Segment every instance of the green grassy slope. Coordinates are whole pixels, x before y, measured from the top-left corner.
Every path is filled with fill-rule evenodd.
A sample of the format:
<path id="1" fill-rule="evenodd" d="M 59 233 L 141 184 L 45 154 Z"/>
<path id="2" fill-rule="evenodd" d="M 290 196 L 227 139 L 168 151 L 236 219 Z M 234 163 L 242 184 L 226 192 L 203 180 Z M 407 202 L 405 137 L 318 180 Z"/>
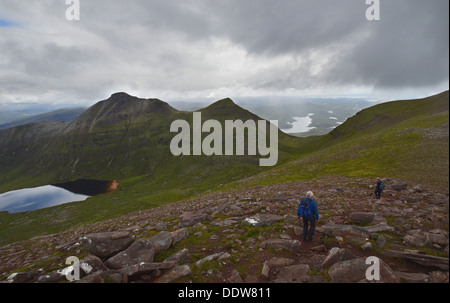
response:
<path id="1" fill-rule="evenodd" d="M 438 95 L 418 100 L 397 101 L 385 103 L 363 110 L 327 135 L 314 142 L 316 151 L 247 180 L 233 185 L 238 187 L 277 183 L 311 179 L 329 175 L 340 175 L 350 177 L 391 177 L 409 180 L 413 183 L 419 183 L 431 189 L 435 189 L 448 193 L 449 175 L 449 123 L 449 97 L 448 91 Z"/>

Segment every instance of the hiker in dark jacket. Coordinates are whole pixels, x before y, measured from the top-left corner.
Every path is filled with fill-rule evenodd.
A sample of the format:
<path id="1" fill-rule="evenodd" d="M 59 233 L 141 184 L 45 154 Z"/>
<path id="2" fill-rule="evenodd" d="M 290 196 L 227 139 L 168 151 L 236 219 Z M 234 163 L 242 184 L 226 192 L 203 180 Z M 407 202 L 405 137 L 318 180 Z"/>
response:
<path id="1" fill-rule="evenodd" d="M 315 232 L 315 226 L 319 219 L 319 215 L 317 206 L 316 202 L 312 199 L 314 195 L 312 191 L 308 191 L 305 198 L 301 199 L 300 203 L 298 207 L 297 212 L 298 219 L 299 221 L 301 216 L 303 219 L 303 240 L 308 241 L 312 241 L 312 238 Z"/>
<path id="2" fill-rule="evenodd" d="M 377 182 L 375 192 L 376 199 L 380 199 L 381 198 L 381 194 L 384 189 L 384 185 L 382 181 L 381 182 L 381 178 L 377 178 Z"/>

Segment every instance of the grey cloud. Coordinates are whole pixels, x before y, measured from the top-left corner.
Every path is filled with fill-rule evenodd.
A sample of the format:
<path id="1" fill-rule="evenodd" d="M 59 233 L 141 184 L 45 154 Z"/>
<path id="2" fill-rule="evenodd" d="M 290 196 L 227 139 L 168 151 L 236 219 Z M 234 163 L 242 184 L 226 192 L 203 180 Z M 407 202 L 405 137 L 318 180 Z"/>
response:
<path id="1" fill-rule="evenodd" d="M 21 25 L 18 36 L 8 28 L 0 27 L 0 86 L 10 95 L 32 93 L 37 95 L 48 90 L 58 92 L 59 96 L 67 94 L 73 98 L 94 99 L 115 91 L 130 88 L 140 92 L 174 94 L 178 97 L 192 93 L 196 95 L 227 88 L 242 87 L 240 94 L 249 91 L 270 91 L 274 94 L 293 88 L 299 91 L 329 87 L 374 87 L 379 90 L 412 87 L 418 88 L 435 86 L 439 83 L 448 83 L 449 20 L 447 0 L 411 0 L 381 1 L 381 20 L 369 22 L 364 18 L 367 7 L 364 0 L 195 0 L 185 1 L 173 0 L 95 1 L 81 0 L 81 21 L 71 23 L 65 20 L 64 13 L 67 6 L 62 0 L 41 1 L 1 1 L 0 6 L 0 19 L 7 15 L 8 19 Z M 236 54 L 241 57 L 234 59 L 229 54 Z M 236 67 L 236 62 L 242 62 L 242 68 Z M 224 43 L 214 44 L 218 40 Z"/>

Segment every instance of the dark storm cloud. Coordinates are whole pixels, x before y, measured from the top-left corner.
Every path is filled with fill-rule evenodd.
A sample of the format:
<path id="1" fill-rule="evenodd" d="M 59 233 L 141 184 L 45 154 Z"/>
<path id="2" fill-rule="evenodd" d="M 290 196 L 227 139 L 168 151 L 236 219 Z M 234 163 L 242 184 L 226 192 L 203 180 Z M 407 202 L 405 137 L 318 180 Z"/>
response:
<path id="1" fill-rule="evenodd" d="M 367 21 L 365 17 L 367 6 L 364 0 L 188 0 L 137 0 L 131 1 L 81 0 L 81 21 L 70 22 L 65 19 L 66 3 L 62 0 L 30 1 L 10 1 L 0 2 L 0 20 L 7 20 L 0 28 L 0 102 L 41 98 L 51 100 L 73 99 L 95 100 L 118 90 L 129 90 L 144 97 L 174 98 L 208 96 L 213 98 L 234 95 L 282 95 L 286 93 L 328 95 L 333 92 L 383 95 L 384 90 L 397 91 L 408 90 L 422 95 L 431 91 L 448 87 L 449 20 L 447 0 L 399 0 L 393 1 L 381 0 L 380 21 Z"/>

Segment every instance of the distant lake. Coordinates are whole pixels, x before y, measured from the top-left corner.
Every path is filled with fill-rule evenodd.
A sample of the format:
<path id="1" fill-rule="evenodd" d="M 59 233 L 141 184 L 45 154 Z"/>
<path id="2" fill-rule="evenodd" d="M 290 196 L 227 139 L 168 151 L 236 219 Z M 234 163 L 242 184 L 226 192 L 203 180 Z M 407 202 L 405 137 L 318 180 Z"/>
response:
<path id="1" fill-rule="evenodd" d="M 311 117 L 315 114 L 311 113 L 307 115 L 309 116 L 303 117 L 293 117 L 294 121 L 295 122 L 288 122 L 286 123 L 291 125 L 291 128 L 287 129 L 282 129 L 283 132 L 288 133 L 304 133 L 316 128 L 317 127 L 312 127 L 308 126 L 312 123 L 312 119 Z"/>
<path id="2" fill-rule="evenodd" d="M 14 213 L 45 208 L 67 203 L 86 200 L 88 197 L 116 190 L 118 183 L 114 181 L 79 180 L 72 182 L 43 186 L 32 188 L 28 188 L 16 190 L 0 194 L 0 211 L 7 211 L 10 213 Z"/>

